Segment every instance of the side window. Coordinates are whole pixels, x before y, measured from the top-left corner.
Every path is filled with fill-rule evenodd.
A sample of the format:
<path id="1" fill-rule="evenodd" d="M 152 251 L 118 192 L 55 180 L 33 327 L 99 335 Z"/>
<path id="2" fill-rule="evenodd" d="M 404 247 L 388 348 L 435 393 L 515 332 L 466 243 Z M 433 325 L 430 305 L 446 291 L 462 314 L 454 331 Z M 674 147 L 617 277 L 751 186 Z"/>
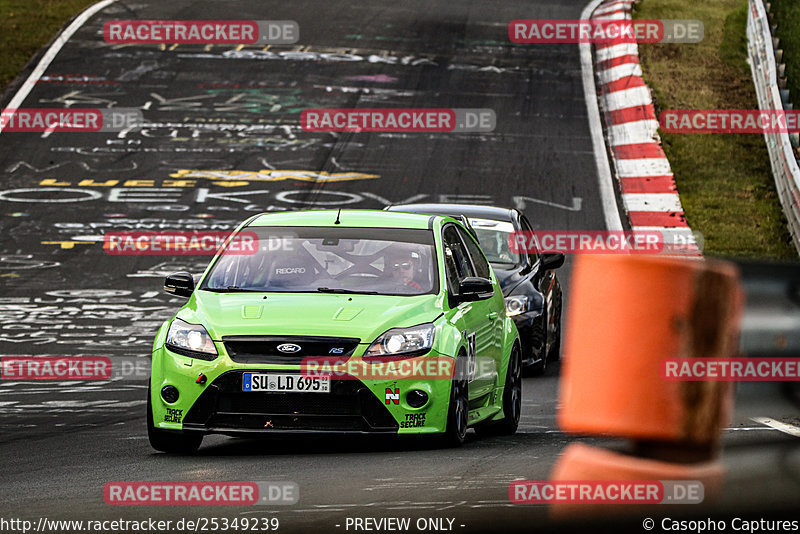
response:
<path id="1" fill-rule="evenodd" d="M 471 258 L 477 276 L 491 280 L 491 269 L 478 245 L 471 236 L 459 228 L 458 230 L 461 237 Z"/>
<path id="2" fill-rule="evenodd" d="M 445 247 L 445 267 L 449 293 L 456 294 L 458 293 L 459 282 L 457 271 L 453 257 L 453 253 L 449 247 Z"/>
<path id="3" fill-rule="evenodd" d="M 448 284 L 451 292 L 457 293 L 459 284 L 462 279 L 471 276 L 475 276 L 471 261 L 455 226 L 451 225 L 446 227 L 443 233 L 443 239 L 445 258 L 445 263 L 448 280 Z"/>
<path id="4" fill-rule="evenodd" d="M 526 218 L 523 215 L 520 220 L 522 229 L 526 236 L 531 234 L 533 231 L 530 224 Z M 532 247 L 528 254 L 530 265 L 534 265 L 538 259 L 538 255 L 536 251 Z"/>

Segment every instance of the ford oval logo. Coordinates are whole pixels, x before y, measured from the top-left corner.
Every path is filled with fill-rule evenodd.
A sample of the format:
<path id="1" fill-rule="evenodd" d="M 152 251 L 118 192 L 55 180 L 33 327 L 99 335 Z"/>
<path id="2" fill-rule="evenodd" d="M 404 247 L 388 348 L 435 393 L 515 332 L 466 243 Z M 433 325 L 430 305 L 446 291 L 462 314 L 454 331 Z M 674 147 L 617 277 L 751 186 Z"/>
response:
<path id="1" fill-rule="evenodd" d="M 290 343 L 286 343 L 277 346 L 277 350 L 283 353 L 289 354 L 299 352 L 302 348 L 298 345 Z"/>

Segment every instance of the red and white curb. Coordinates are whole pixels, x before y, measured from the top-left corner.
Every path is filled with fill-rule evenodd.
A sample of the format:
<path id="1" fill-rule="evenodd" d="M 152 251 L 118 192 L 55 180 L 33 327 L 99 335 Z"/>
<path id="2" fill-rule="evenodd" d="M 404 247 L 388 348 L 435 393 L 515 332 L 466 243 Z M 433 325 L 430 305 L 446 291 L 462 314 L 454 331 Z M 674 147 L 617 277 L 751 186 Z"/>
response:
<path id="1" fill-rule="evenodd" d="M 670 165 L 661 147 L 657 120 L 649 89 L 643 81 L 637 43 L 598 43 L 595 47 L 595 70 L 600 107 L 605 116 L 607 140 L 615 162 L 623 204 L 633 231 L 659 231 L 684 243 L 694 243 L 694 236 L 686 221 Z M 591 19 L 620 20 L 631 20 L 631 7 L 634 0 L 605 0 L 594 10 Z"/>

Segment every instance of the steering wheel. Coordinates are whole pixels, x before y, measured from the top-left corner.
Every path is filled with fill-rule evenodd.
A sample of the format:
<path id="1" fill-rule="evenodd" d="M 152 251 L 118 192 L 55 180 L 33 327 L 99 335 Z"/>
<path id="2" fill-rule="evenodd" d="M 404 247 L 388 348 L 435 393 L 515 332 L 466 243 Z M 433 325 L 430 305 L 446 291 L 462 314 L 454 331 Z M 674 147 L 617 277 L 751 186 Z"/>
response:
<path id="1" fill-rule="evenodd" d="M 334 277 L 336 280 L 340 280 L 350 278 L 378 278 L 384 274 L 378 269 L 369 265 L 353 265 Z M 357 276 L 359 275 L 370 275 L 368 276 Z"/>

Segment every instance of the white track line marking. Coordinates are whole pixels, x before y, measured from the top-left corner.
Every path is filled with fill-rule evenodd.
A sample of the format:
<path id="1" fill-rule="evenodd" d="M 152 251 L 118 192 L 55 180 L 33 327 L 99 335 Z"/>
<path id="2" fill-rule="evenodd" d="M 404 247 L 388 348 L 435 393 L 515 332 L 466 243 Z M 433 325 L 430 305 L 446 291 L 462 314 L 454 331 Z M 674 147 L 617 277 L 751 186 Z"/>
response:
<path id="1" fill-rule="evenodd" d="M 96 13 L 118 0 L 102 0 L 83 11 L 54 41 L 25 82 L 22 85 L 8 104 L 7 108 L 14 109 L 18 109 L 39 80 L 64 45 L 82 26 L 86 21 Z M 0 125 L 0 134 L 3 130 L 2 125 Z"/>
<path id="2" fill-rule="evenodd" d="M 657 134 L 659 125 L 658 121 L 650 120 L 643 120 L 616 124 L 612 124 L 608 129 L 609 145 L 613 146 L 656 142 Z"/>
<path id="3" fill-rule="evenodd" d="M 621 2 L 615 2 L 599 8 L 597 10 L 594 14 L 594 16 L 599 18 L 600 15 L 604 13 L 619 11 L 630 11 L 631 7 L 631 2 L 619 1 Z"/>
<path id="4" fill-rule="evenodd" d="M 642 72 L 641 65 L 637 63 L 626 63 L 597 72 L 601 84 L 606 84 L 625 78 L 633 76 L 642 77 Z"/>
<path id="5" fill-rule="evenodd" d="M 774 429 L 795 437 L 800 437 L 800 428 L 789 424 L 785 423 L 766 417 L 755 417 L 750 419 L 751 420 L 765 425 Z"/>
<path id="6" fill-rule="evenodd" d="M 629 55 L 638 55 L 638 43 L 623 43 L 607 47 L 597 49 L 597 56 L 598 62 L 600 62 L 618 57 Z"/>
<path id="7" fill-rule="evenodd" d="M 666 158 L 644 158 L 640 159 L 618 159 L 617 164 L 618 174 L 621 178 L 628 177 L 662 176 L 672 174 L 670 165 Z"/>
<path id="8" fill-rule="evenodd" d="M 622 194 L 623 201 L 629 211 L 643 211 L 662 212 L 683 211 L 681 205 L 678 194 L 670 193 L 637 193 L 633 194 Z"/>
<path id="9" fill-rule="evenodd" d="M 606 16 L 611 15 L 618 13 L 625 13 L 626 11 L 624 7 L 603 7 L 595 11 L 593 15 L 594 18 L 599 19 L 605 18 Z"/>
<path id="10" fill-rule="evenodd" d="M 603 95 L 606 109 L 612 111 L 636 106 L 647 105 L 652 103 L 649 90 L 646 86 L 640 86 L 629 89 L 626 89 L 609 93 Z"/>
<path id="11" fill-rule="evenodd" d="M 611 11 L 604 14 L 596 15 L 592 18 L 600 20 L 622 20 L 630 18 L 625 11 Z"/>
<path id="12" fill-rule="evenodd" d="M 761 426 L 762 427 L 749 427 L 729 428 L 725 428 L 724 431 L 778 431 L 778 429 L 773 428 L 769 427 L 765 427 Z"/>
<path id="13" fill-rule="evenodd" d="M 600 198 L 607 230 L 614 231 L 621 231 L 623 227 L 615 195 L 615 187 L 610 168 L 600 115 L 594 76 L 594 67 L 590 43 L 579 43 L 583 85 L 592 142 L 598 176 Z M 585 7 L 580 16 L 580 20 L 588 20 L 595 9 L 601 4 L 604 0 L 594 0 Z"/>

